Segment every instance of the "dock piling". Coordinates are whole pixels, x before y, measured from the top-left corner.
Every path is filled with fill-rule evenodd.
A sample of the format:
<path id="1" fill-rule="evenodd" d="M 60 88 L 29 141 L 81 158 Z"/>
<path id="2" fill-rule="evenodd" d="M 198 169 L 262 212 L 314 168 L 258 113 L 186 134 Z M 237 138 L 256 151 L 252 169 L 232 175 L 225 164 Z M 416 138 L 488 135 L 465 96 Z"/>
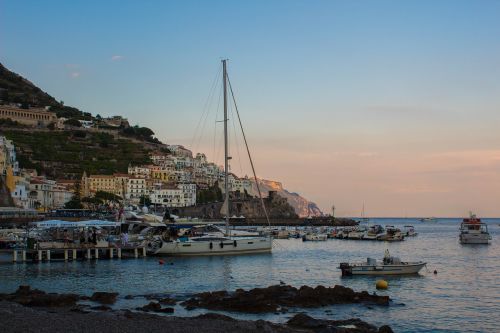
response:
<path id="1" fill-rule="evenodd" d="M 38 250 L 38 261 L 42 261 L 42 251 L 40 250 Z"/>
<path id="2" fill-rule="evenodd" d="M 117 250 L 117 256 L 120 260 L 121 259 L 122 251 L 121 247 L 120 249 L 119 247 Z"/>
<path id="3" fill-rule="evenodd" d="M 47 250 L 46 253 L 47 260 L 50 261 L 51 259 L 51 254 L 50 250 Z"/>
<path id="4" fill-rule="evenodd" d="M 77 259 L 77 253 L 76 249 L 73 249 L 72 252 L 72 259 L 75 260 Z"/>
<path id="5" fill-rule="evenodd" d="M 26 250 L 23 250 L 22 253 L 22 261 L 25 262 L 26 262 Z"/>
<path id="6" fill-rule="evenodd" d="M 64 260 L 67 261 L 68 261 L 68 251 L 66 248 L 64 251 Z"/>
<path id="7" fill-rule="evenodd" d="M 94 252 L 95 252 L 95 259 L 98 259 L 99 257 L 99 250 L 96 248 Z"/>
<path id="8" fill-rule="evenodd" d="M 17 262 L 17 250 L 14 250 L 13 253 L 13 262 Z"/>
<path id="9" fill-rule="evenodd" d="M 112 259 L 113 259 L 113 248 L 110 248 L 109 251 L 109 258 Z"/>
<path id="10" fill-rule="evenodd" d="M 138 258 L 138 249 L 136 248 L 134 248 L 134 257 L 137 258 Z"/>
<path id="11" fill-rule="evenodd" d="M 87 259 L 90 260 L 91 258 L 91 250 L 89 249 L 87 249 Z"/>
<path id="12" fill-rule="evenodd" d="M 147 255 L 145 246 L 144 248 L 143 246 L 142 251 L 143 257 L 146 257 Z"/>

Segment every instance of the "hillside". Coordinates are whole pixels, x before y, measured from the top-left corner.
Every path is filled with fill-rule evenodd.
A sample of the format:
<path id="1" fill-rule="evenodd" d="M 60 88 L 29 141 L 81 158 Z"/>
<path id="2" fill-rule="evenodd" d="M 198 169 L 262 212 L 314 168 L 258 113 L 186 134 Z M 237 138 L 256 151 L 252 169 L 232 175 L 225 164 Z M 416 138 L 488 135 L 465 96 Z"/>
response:
<path id="1" fill-rule="evenodd" d="M 62 178 L 79 179 L 84 171 L 91 174 L 127 173 L 128 163 L 137 164 L 149 163 L 148 151 L 143 143 L 138 143 L 122 138 L 117 138 L 110 134 L 102 132 L 93 132 L 76 130 L 72 131 L 31 131 L 8 129 L 0 130 L 0 135 L 4 135 L 9 139 L 15 140 L 17 158 L 22 168 L 36 168 L 38 172 L 54 179 Z"/>

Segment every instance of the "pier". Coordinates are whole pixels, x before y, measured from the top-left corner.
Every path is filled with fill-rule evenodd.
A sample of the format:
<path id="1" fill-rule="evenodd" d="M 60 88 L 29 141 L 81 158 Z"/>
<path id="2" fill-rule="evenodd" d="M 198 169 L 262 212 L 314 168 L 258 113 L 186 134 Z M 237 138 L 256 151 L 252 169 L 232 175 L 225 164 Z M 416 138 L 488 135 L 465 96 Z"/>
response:
<path id="1" fill-rule="evenodd" d="M 1 249 L 0 253 L 11 255 L 12 262 L 39 262 L 62 261 L 91 260 L 107 259 L 109 260 L 114 259 L 137 258 L 147 256 L 146 248 L 143 246 L 125 246 L 121 247 L 79 247 L 57 248 L 29 249 Z"/>

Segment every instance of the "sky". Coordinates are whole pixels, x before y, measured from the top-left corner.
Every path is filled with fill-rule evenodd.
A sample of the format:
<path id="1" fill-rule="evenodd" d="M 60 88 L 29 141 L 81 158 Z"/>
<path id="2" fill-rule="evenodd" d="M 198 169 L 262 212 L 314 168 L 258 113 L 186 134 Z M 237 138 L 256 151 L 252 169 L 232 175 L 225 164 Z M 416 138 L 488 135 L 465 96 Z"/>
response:
<path id="1" fill-rule="evenodd" d="M 0 0 L 0 63 L 26 77 L 53 96 L 84 111 L 103 116 L 124 115 L 133 124 L 150 127 L 164 143 L 184 145 L 195 152 L 204 151 L 210 159 L 221 163 L 219 144 L 222 115 L 215 115 L 220 109 L 220 92 L 211 93 L 222 59 L 229 59 L 229 73 L 259 177 L 281 181 L 288 190 L 299 193 L 317 204 L 327 213 L 334 203 L 337 216 L 359 216 L 364 203 L 366 216 L 464 216 L 471 210 L 482 216 L 500 216 L 500 1 L 487 0 L 389 1 L 275 1 L 34 1 Z M 232 133 L 232 171 L 241 175 L 250 173 L 239 138 Z M 229 116 L 231 129 L 235 118 L 233 110 Z"/>

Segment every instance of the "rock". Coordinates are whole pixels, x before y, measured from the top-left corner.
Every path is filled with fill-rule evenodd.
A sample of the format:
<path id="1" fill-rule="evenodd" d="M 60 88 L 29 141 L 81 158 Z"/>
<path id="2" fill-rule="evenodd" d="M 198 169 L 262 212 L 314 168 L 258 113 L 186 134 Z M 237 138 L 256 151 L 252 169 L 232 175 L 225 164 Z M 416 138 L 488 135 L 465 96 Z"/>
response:
<path id="1" fill-rule="evenodd" d="M 315 329 L 319 328 L 326 327 L 325 323 L 322 321 L 311 317 L 303 313 L 299 313 L 287 321 L 287 325 L 297 327 L 309 329 Z"/>
<path id="2" fill-rule="evenodd" d="M 175 309 L 174 311 L 174 308 L 170 307 L 165 307 L 167 308 L 161 308 L 161 309 L 156 311 L 156 312 L 165 313 L 174 313 Z"/>
<path id="3" fill-rule="evenodd" d="M 214 320 L 232 321 L 236 321 L 237 320 L 233 318 L 225 315 L 214 313 L 205 313 L 207 314 L 202 314 L 194 318 L 198 318 Z"/>
<path id="4" fill-rule="evenodd" d="M 169 307 L 165 308 L 162 308 L 160 303 L 156 302 L 151 302 L 146 305 L 142 307 L 136 308 L 138 310 L 148 312 L 168 313 L 174 313 L 174 308 Z"/>
<path id="5" fill-rule="evenodd" d="M 127 295 L 123 298 L 129 300 L 135 298 L 131 295 Z"/>
<path id="6" fill-rule="evenodd" d="M 356 292 L 349 288 L 337 285 L 332 288 L 322 286 L 318 286 L 314 288 L 307 286 L 303 286 L 299 289 L 286 285 L 276 285 L 265 288 L 255 288 L 248 291 L 240 289 L 231 294 L 226 291 L 208 292 L 197 294 L 181 304 L 189 310 L 196 308 L 205 308 L 214 310 L 233 311 L 253 313 L 262 313 L 266 312 L 273 313 L 278 312 L 284 307 L 318 307 L 336 304 L 363 303 L 367 304 L 388 305 L 390 300 L 389 296 L 383 296 L 371 295 L 367 292 Z"/>
<path id="7" fill-rule="evenodd" d="M 4 300 L 15 302 L 22 305 L 26 306 L 35 307 L 70 307 L 75 306 L 77 301 L 79 300 L 79 296 L 74 294 L 60 294 L 52 293 L 48 294 L 43 291 L 37 289 L 33 289 L 29 286 L 20 286 L 14 293 L 2 296 Z"/>
<path id="8" fill-rule="evenodd" d="M 393 331 L 391 327 L 387 325 L 384 325 L 379 328 L 378 333 L 393 333 Z"/>
<path id="9" fill-rule="evenodd" d="M 159 299 L 159 303 L 161 304 L 168 305 L 174 305 L 178 302 L 174 299 L 169 297 L 167 297 Z"/>
<path id="10" fill-rule="evenodd" d="M 114 304 L 118 295 L 118 293 L 99 292 L 95 292 L 90 298 L 91 301 L 97 302 L 103 304 Z"/>
<path id="11" fill-rule="evenodd" d="M 153 311 L 157 311 L 161 309 L 161 307 L 160 303 L 155 302 L 151 302 L 146 305 L 142 306 L 144 307 L 137 308 L 137 310 L 146 311 L 146 312 Z"/>
<path id="12" fill-rule="evenodd" d="M 104 311 L 108 311 L 112 310 L 112 308 L 108 306 L 104 305 L 98 305 L 100 306 L 96 306 L 89 308 L 93 310 Z"/>

